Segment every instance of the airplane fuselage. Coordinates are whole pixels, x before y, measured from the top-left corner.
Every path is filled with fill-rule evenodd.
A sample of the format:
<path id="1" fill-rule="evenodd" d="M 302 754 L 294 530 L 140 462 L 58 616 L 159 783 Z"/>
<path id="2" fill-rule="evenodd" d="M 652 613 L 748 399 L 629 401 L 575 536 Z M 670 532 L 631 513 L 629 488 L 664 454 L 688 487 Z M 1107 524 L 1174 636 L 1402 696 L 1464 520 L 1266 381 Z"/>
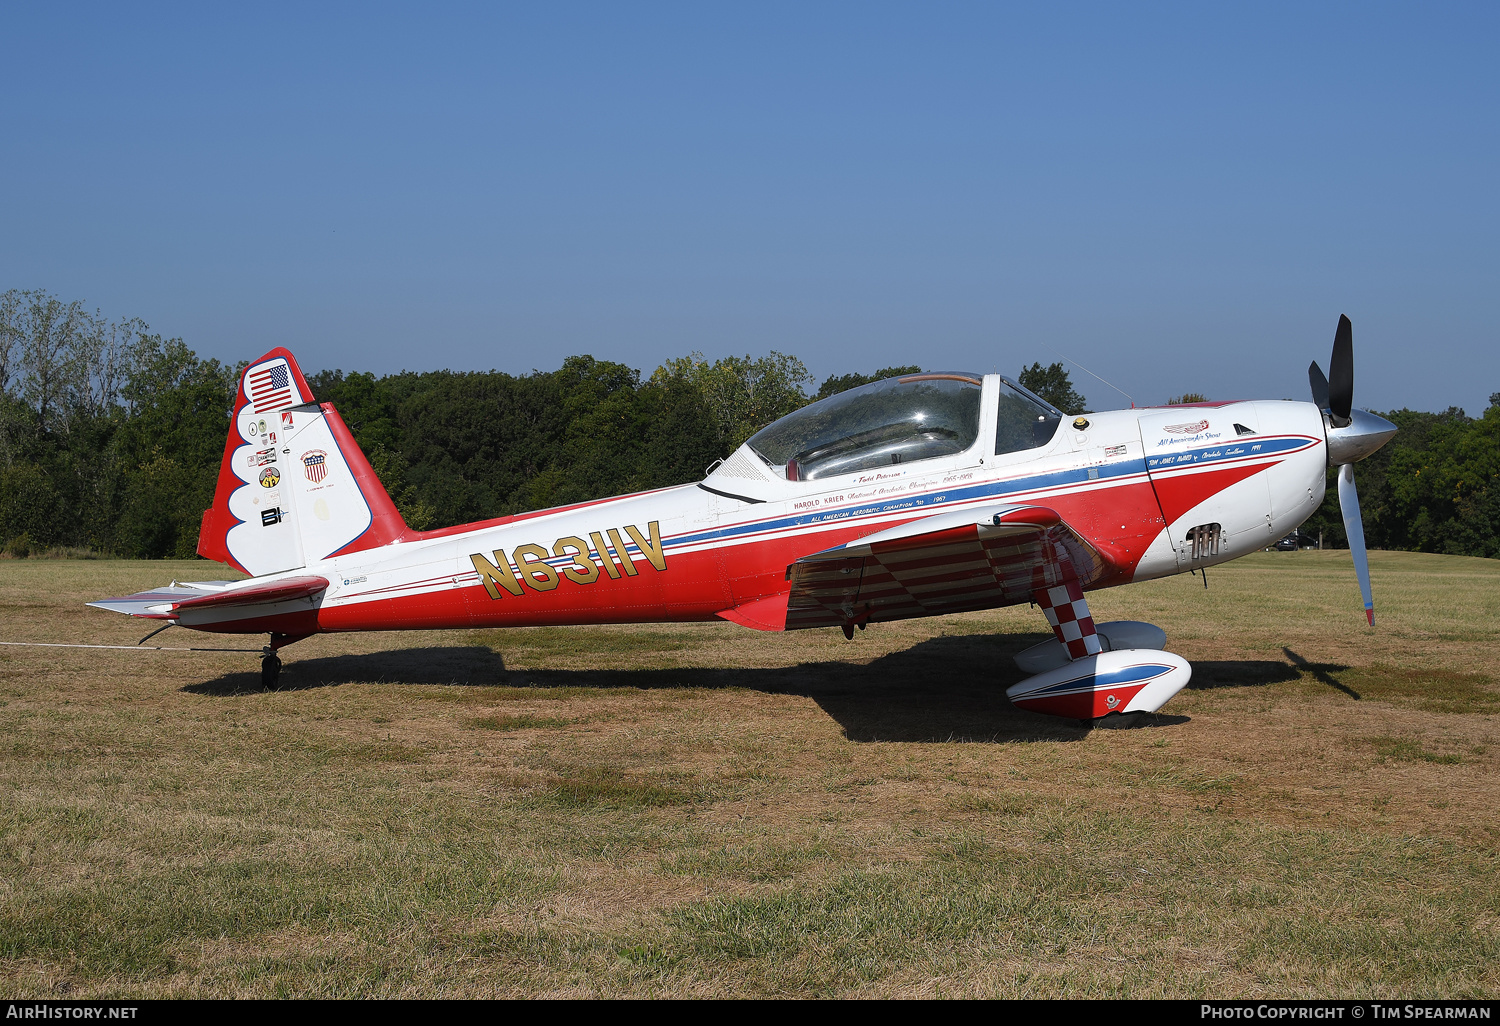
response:
<path id="1" fill-rule="evenodd" d="M 1310 402 L 1256 401 L 1107 412 L 1063 421 L 1048 444 L 1016 452 L 995 452 L 992 403 L 977 443 L 963 453 L 815 480 L 789 480 L 743 447 L 697 483 L 418 534 L 396 544 L 311 561 L 285 576 L 317 574 L 330 582 L 321 595 L 262 606 L 253 618 L 223 610 L 182 611 L 176 622 L 199 630 L 300 635 L 314 632 L 591 624 L 728 619 L 754 627 L 781 629 L 734 612 L 787 589 L 788 567 L 802 557 L 923 517 L 1008 503 L 1049 506 L 1105 557 L 1113 570 L 1092 589 L 1157 578 L 1221 563 L 1266 547 L 1304 522 L 1322 503 L 1328 463 L 1323 413 Z"/>

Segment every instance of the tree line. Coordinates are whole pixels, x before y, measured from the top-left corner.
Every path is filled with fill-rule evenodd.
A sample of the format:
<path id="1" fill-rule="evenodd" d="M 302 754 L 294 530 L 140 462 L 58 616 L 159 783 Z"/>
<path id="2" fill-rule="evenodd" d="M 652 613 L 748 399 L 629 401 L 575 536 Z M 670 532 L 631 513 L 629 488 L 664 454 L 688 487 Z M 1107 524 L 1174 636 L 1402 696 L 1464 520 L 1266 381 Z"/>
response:
<path id="1" fill-rule="evenodd" d="M 796 356 L 774 353 L 709 361 L 696 353 L 666 361 L 648 375 L 621 363 L 571 356 L 556 370 L 523 374 L 441 371 L 388 374 L 327 370 L 308 376 L 316 399 L 334 402 L 412 528 L 426 529 L 696 480 L 762 426 L 807 403 L 874 380 L 921 370 L 914 365 L 832 375 L 819 384 Z M 0 295 L 0 541 L 9 555 L 75 550 L 137 558 L 186 557 L 194 554 L 202 511 L 211 504 L 241 368 L 197 356 L 181 339 L 164 339 L 139 320 L 115 321 L 44 292 L 13 290 Z M 1384 414 L 1403 429 L 1392 443 L 1357 469 L 1368 541 L 1373 546 L 1500 557 L 1500 398 L 1498 393 L 1481 419 L 1454 408 L 1437 414 L 1402 410 Z M 1021 367 L 1019 381 L 1070 415 L 1086 411 L 1062 363 Z M 1333 487 L 1328 501 L 1305 529 L 1332 545 L 1344 544 Z"/>

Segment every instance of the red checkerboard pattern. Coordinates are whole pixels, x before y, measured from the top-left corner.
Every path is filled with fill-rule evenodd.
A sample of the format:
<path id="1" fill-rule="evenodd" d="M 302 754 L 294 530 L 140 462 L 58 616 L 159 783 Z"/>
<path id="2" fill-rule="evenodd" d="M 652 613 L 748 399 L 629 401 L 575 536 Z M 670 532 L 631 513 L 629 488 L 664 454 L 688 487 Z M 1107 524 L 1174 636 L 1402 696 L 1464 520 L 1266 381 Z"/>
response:
<path id="1" fill-rule="evenodd" d="M 1102 649 L 1082 588 L 1076 579 L 1070 579 L 1057 586 L 1037 589 L 1034 593 L 1035 602 L 1041 606 L 1059 641 L 1065 645 L 1071 659 L 1075 660 L 1100 653 Z"/>

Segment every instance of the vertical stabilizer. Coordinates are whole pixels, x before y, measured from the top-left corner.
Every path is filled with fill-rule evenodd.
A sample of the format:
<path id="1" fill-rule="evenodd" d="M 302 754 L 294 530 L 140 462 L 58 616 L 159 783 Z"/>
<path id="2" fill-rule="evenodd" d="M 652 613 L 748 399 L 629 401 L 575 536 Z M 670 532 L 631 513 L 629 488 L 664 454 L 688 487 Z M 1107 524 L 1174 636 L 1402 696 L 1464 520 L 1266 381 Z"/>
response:
<path id="1" fill-rule="evenodd" d="M 248 365 L 242 375 L 213 507 L 204 514 L 198 549 L 199 555 L 230 564 L 255 577 L 300 568 L 339 553 L 358 551 L 404 540 L 410 535 L 402 518 L 332 404 L 316 404 L 304 377 L 289 351 L 278 348 Z"/>

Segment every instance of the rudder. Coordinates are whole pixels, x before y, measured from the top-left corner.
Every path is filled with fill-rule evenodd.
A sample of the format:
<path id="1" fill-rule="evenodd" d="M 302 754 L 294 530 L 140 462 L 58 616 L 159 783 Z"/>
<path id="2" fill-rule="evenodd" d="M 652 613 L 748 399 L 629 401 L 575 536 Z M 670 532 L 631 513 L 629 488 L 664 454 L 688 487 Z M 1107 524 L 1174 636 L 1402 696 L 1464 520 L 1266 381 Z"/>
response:
<path id="1" fill-rule="evenodd" d="M 247 366 L 242 374 L 213 506 L 204 513 L 197 553 L 257 576 L 300 568 L 335 555 L 377 547 L 414 537 L 332 404 L 317 404 L 291 352 L 278 347 Z"/>

